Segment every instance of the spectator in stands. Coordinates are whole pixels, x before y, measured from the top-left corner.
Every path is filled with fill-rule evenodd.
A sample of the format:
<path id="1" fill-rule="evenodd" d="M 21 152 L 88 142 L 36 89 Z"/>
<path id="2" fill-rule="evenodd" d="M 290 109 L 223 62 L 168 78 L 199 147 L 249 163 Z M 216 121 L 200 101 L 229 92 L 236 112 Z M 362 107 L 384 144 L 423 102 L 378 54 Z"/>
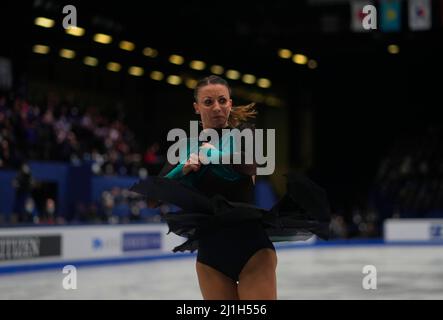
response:
<path id="1" fill-rule="evenodd" d="M 29 166 L 27 164 L 23 164 L 15 179 L 13 181 L 13 186 L 16 190 L 15 195 L 14 210 L 14 214 L 17 218 L 19 222 L 33 222 L 32 211 L 28 210 L 26 205 L 29 204 L 29 200 L 33 200 L 32 197 L 32 191 L 34 183 Z"/>
<path id="2" fill-rule="evenodd" d="M 77 107 L 65 102 L 61 102 L 58 96 L 51 91 L 45 107 L 30 104 L 27 100 L 21 97 L 15 97 L 8 105 L 8 98 L 4 95 L 0 95 L 0 168 L 11 167 L 19 160 L 58 160 L 74 162 L 89 161 L 93 162 L 98 161 L 94 170 L 95 174 L 105 174 L 138 175 L 140 170 L 143 166 L 143 160 L 133 134 L 121 120 L 107 118 L 94 107 L 89 107 L 83 112 Z M 157 161 L 161 159 L 157 153 Z"/>
<path id="3" fill-rule="evenodd" d="M 443 217 L 443 205 L 437 199 L 441 199 L 440 190 L 440 186 L 443 181 L 443 136 L 441 127 L 429 127 L 425 133 L 401 140 L 394 145 L 389 154 L 382 162 L 376 179 L 375 204 L 378 211 L 382 213 L 383 218 L 393 217 L 395 208 L 395 215 L 401 217 L 426 217 L 430 215 L 434 217 Z"/>

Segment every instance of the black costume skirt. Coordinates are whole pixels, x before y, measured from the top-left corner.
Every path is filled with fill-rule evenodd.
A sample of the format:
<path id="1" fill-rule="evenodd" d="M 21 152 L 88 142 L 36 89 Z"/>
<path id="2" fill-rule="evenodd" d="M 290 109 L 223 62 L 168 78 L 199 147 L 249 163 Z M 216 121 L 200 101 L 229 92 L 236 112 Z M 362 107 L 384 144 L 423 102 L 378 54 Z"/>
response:
<path id="1" fill-rule="evenodd" d="M 281 241 L 294 241 L 307 240 L 314 234 L 323 239 L 329 239 L 330 208 L 325 191 L 308 178 L 299 174 L 287 174 L 287 189 L 285 195 L 269 210 L 262 209 L 250 204 L 239 202 L 231 202 L 218 194 L 209 198 L 197 190 L 172 179 L 161 177 L 150 177 L 133 185 L 130 190 L 155 200 L 176 205 L 182 211 L 166 213 L 162 213 L 163 218 L 169 226 L 169 231 L 186 238 L 186 242 L 174 248 L 174 252 L 188 250 L 192 252 L 198 249 L 199 238 L 204 237 L 224 227 L 235 226 L 248 221 L 259 221 L 263 226 L 270 240 L 274 242 Z"/>

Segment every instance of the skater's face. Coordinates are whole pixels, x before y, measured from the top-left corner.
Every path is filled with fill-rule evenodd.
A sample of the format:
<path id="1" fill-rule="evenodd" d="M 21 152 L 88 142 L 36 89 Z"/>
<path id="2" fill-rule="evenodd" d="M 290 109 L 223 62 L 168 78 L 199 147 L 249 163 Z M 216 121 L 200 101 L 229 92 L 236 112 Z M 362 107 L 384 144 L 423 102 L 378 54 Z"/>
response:
<path id="1" fill-rule="evenodd" d="M 194 104 L 195 113 L 200 114 L 202 123 L 204 129 L 209 128 L 223 128 L 227 126 L 229 116 L 232 106 L 232 101 L 230 97 L 228 88 L 224 85 L 220 84 L 209 84 L 198 89 L 197 100 Z"/>

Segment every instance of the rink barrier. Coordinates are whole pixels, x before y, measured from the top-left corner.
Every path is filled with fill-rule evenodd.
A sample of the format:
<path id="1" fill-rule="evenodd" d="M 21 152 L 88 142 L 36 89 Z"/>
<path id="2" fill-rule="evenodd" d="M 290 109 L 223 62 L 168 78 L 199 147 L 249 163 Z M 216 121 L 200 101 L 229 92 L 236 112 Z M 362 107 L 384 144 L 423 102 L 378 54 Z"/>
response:
<path id="1" fill-rule="evenodd" d="M 169 253 L 161 255 L 155 256 L 146 255 L 148 256 L 131 257 L 79 260 L 45 263 L 0 266 L 0 275 L 5 274 L 42 271 L 57 269 L 62 270 L 65 265 L 73 265 L 77 267 L 90 267 L 108 265 L 114 265 L 165 260 L 195 257 L 197 253 Z M 354 240 L 343 240 L 323 241 L 310 244 L 275 244 L 277 251 L 292 249 L 317 249 L 334 248 L 367 247 L 372 247 L 376 248 L 385 247 L 402 247 L 421 246 L 425 247 L 434 246 L 443 246 L 443 241 L 430 242 L 416 241 L 408 241 L 386 242 L 382 239 L 358 239 Z"/>
<path id="2" fill-rule="evenodd" d="M 443 241 L 443 219 L 387 219 L 384 223 L 384 238 L 388 243 L 393 241 L 398 242 L 410 241 L 429 242 L 438 242 Z"/>
<path id="3" fill-rule="evenodd" d="M 183 239 L 173 234 L 167 234 L 167 228 L 166 224 L 136 225 L 66 226 L 6 228 L 0 228 L 0 274 L 6 274 L 59 269 L 61 271 L 65 265 L 72 265 L 79 267 L 86 267 L 166 260 L 172 259 L 194 257 L 196 253 L 172 253 L 172 248 L 183 242 Z M 352 239 L 324 241 L 312 238 L 307 242 L 278 242 L 274 243 L 277 250 L 298 249 L 316 249 L 362 247 L 399 246 L 403 247 L 416 246 L 443 246 L 443 240 L 433 238 L 432 241 L 403 240 L 399 241 L 383 239 Z M 11 241 L 15 241 L 26 248 L 25 252 L 14 253 L 20 257 L 25 254 L 32 255 L 31 246 L 38 251 L 38 255 L 24 259 L 12 259 L 5 254 L 11 255 L 11 251 L 6 249 L 7 245 L 11 245 Z"/>
<path id="4" fill-rule="evenodd" d="M 46 226 L 10 227 L 0 229 L 0 271 L 45 269 L 74 263 L 85 265 L 126 262 L 142 260 L 158 259 L 164 257 L 172 256 L 172 249 L 182 243 L 184 239 L 172 233 L 168 234 L 167 224 L 159 223 L 151 224 L 109 225 Z"/>

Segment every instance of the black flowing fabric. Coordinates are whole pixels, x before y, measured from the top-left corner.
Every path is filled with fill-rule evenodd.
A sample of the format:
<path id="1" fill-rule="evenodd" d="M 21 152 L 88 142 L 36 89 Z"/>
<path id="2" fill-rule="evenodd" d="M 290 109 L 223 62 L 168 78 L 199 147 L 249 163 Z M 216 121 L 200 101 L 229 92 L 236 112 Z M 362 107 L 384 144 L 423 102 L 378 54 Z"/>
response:
<path id="1" fill-rule="evenodd" d="M 286 175 L 286 194 L 278 200 L 270 210 L 259 208 L 251 203 L 230 201 L 221 193 L 208 193 L 184 184 L 179 181 L 163 177 L 150 177 L 133 185 L 130 190 L 155 200 L 176 205 L 182 210 L 177 212 L 162 213 L 163 218 L 169 226 L 169 231 L 186 238 L 188 240 L 173 250 L 175 252 L 188 250 L 192 252 L 198 249 L 198 238 L 223 226 L 236 225 L 249 220 L 260 220 L 271 241 L 297 241 L 309 239 L 314 234 L 323 239 L 328 239 L 329 235 L 330 211 L 328 200 L 325 191 L 307 177 L 301 174 L 291 173 Z"/>

